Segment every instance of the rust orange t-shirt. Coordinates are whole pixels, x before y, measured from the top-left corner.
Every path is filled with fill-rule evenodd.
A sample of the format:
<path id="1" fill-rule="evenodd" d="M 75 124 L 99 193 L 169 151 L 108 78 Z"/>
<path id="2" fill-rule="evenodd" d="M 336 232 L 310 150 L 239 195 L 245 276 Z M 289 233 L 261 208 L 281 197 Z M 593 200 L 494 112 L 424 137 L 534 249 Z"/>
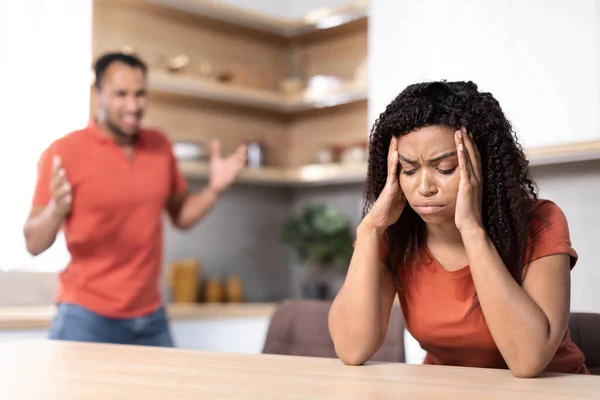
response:
<path id="1" fill-rule="evenodd" d="M 132 318 L 150 313 L 161 306 L 159 282 L 163 252 L 162 216 L 168 199 L 175 193 L 186 189 L 187 185 L 179 171 L 168 139 L 159 131 L 140 129 L 131 160 L 118 145 L 101 131 L 92 120 L 85 129 L 73 132 L 53 142 L 41 156 L 38 166 L 38 177 L 33 200 L 33 206 L 46 206 L 50 199 L 49 187 L 54 155 L 60 156 L 73 194 L 72 211 L 62 226 L 71 259 L 65 270 L 60 273 L 57 302 L 75 303 L 101 315 L 114 318 Z"/>
<path id="2" fill-rule="evenodd" d="M 427 353 L 424 363 L 430 364 L 507 369 L 507 365 L 495 343 L 487 325 L 480 306 L 469 314 L 473 304 L 475 289 L 474 283 L 468 266 L 452 272 L 446 270 L 438 263 L 425 246 L 419 258 L 422 262 L 411 267 L 408 271 L 402 267 L 398 268 L 401 285 L 397 290 L 408 330 Z M 541 199 L 536 206 L 538 214 L 542 217 L 532 222 L 530 229 L 530 237 L 526 251 L 527 263 L 546 256 L 558 254 L 568 254 L 571 258 L 571 269 L 575 265 L 578 255 L 571 246 L 567 221 L 561 209 L 551 201 Z M 554 357 L 545 370 L 546 372 L 579 373 L 588 374 L 583 353 L 573 344 L 568 329 Z"/>

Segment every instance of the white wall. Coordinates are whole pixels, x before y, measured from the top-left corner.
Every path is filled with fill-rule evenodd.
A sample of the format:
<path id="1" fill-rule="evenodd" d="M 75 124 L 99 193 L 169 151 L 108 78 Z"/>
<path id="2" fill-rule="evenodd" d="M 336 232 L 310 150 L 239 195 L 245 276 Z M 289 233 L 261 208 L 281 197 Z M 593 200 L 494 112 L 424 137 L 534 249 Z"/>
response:
<path id="1" fill-rule="evenodd" d="M 489 90 L 498 98 L 527 148 L 571 141 L 600 140 L 598 67 L 599 43 L 598 37 L 599 5 L 593 0 L 553 0 L 549 1 L 471 0 L 450 1 L 438 0 L 371 0 L 369 31 L 369 120 L 373 121 L 391 100 L 408 84 L 425 79 L 462 79 L 475 81 L 482 89 Z M 572 242 L 580 257 L 572 276 L 571 310 L 600 312 L 600 292 L 597 288 L 600 277 L 600 257 L 597 252 L 600 235 L 600 161 L 593 162 L 532 168 L 532 172 L 540 188 L 540 196 L 555 201 L 564 211 L 569 222 Z"/>
<path id="2" fill-rule="evenodd" d="M 600 139 L 598 117 L 598 40 L 597 29 L 598 5 L 595 0 L 531 0 L 523 1 L 501 0 L 424 0 L 416 1 L 372 0 L 369 38 L 370 122 L 374 119 L 397 94 L 409 84 L 417 81 L 443 79 L 454 80 L 473 80 L 484 90 L 491 91 L 500 102 L 526 147 L 534 147 L 576 141 Z"/>
<path id="3" fill-rule="evenodd" d="M 248 10 L 264 14 L 268 16 L 282 18 L 300 18 L 309 12 L 317 9 L 332 6 L 337 6 L 351 2 L 351 0 L 264 0 L 218 0 L 219 2 L 242 8 Z"/>
<path id="4" fill-rule="evenodd" d="M 54 140 L 68 132 L 86 125 L 89 112 L 89 87 L 91 80 L 89 69 L 91 64 L 92 0 L 22 0 L 0 2 L 0 56 L 2 72 L 0 76 L 0 106 L 2 110 L 2 129 L 7 145 L 0 147 L 0 175 L 3 187 L 3 197 L 0 209 L 0 242 L 2 246 L 0 269 L 20 269 L 54 270 L 64 267 L 69 259 L 63 236 L 59 236 L 53 248 L 36 258 L 30 257 L 26 250 L 22 229 L 30 208 L 37 173 L 36 164 L 43 150 Z"/>
<path id="5" fill-rule="evenodd" d="M 579 260 L 571 274 L 571 310 L 575 311 L 600 313 L 600 293 L 598 286 L 600 279 L 600 256 L 598 252 L 600 241 L 600 206 L 597 200 L 600 199 L 600 161 L 539 167 L 532 168 L 532 173 L 539 186 L 541 198 L 550 198 L 559 205 L 565 214 L 569 224 L 572 245 L 578 253 Z"/>

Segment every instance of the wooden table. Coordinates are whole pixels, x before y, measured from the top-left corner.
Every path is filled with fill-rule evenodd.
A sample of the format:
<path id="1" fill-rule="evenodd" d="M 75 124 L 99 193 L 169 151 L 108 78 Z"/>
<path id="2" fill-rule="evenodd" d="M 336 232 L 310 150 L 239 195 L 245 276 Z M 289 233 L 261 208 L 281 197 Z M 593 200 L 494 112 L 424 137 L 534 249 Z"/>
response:
<path id="1" fill-rule="evenodd" d="M 203 352 L 174 349 L 45 341 L 0 343 L 0 399 L 134 399 L 138 400 L 226 398 L 243 399 L 401 399 L 408 398 L 433 399 L 600 399 L 600 377 L 569 375 L 551 375 L 534 379 L 518 379 L 511 376 L 510 371 L 381 363 L 357 367 L 344 366 L 336 359 Z"/>

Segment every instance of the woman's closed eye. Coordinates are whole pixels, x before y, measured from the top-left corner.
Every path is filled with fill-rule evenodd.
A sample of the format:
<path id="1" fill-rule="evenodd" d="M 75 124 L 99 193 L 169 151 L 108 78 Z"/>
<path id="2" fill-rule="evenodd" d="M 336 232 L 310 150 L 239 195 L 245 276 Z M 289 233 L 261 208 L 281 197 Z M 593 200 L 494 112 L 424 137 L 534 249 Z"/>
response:
<path id="1" fill-rule="evenodd" d="M 438 172 L 443 173 L 441 174 L 449 175 L 453 173 L 457 168 L 457 166 L 455 166 L 453 167 L 448 169 L 444 168 L 437 168 Z"/>
<path id="2" fill-rule="evenodd" d="M 440 173 L 445 175 L 449 175 L 453 173 L 457 169 L 457 165 L 453 167 L 449 168 L 436 168 L 436 170 Z M 412 169 L 402 169 L 402 174 L 409 176 L 413 175 L 419 170 L 414 168 Z"/>

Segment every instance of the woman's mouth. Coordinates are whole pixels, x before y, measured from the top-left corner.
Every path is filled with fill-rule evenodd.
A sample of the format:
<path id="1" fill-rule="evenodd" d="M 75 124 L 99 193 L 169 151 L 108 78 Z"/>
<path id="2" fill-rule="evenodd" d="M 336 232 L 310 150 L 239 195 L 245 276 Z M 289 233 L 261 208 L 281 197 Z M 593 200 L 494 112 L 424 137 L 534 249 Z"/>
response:
<path id="1" fill-rule="evenodd" d="M 433 214 L 437 213 L 446 207 L 444 206 L 446 205 L 432 204 L 427 204 L 425 205 L 414 205 L 413 208 L 417 213 L 424 215 Z"/>

